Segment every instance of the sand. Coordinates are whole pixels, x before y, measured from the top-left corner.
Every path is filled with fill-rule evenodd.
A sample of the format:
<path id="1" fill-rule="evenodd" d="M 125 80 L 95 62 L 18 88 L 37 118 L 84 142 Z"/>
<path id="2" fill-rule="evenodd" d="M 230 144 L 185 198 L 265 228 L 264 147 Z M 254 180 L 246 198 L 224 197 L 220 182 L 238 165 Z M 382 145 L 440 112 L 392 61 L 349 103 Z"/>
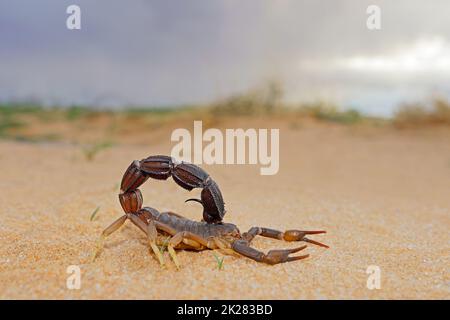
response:
<path id="1" fill-rule="evenodd" d="M 143 234 L 129 222 L 109 238 L 104 251 L 94 263 L 90 261 L 97 237 L 106 226 L 123 213 L 117 198 L 118 184 L 125 169 L 131 161 L 153 154 L 169 154 L 171 149 L 168 132 L 163 141 L 140 144 L 120 143 L 99 153 L 93 161 L 87 161 L 77 145 L 66 143 L 28 143 L 0 141 L 0 298 L 5 299 L 105 299 L 337 299 L 351 299 L 450 298 L 450 236 L 450 130 L 403 131 L 381 128 L 362 129 L 349 126 L 314 124 L 291 126 L 274 122 L 263 126 L 281 128 L 280 172 L 274 176 L 260 176 L 258 166 L 203 166 L 219 184 L 226 202 L 227 214 L 224 220 L 237 224 L 243 232 L 253 226 L 265 226 L 280 229 L 325 229 L 329 233 L 315 237 L 331 246 L 328 250 L 312 246 L 306 248 L 311 257 L 302 261 L 271 266 L 257 263 L 246 258 L 224 257 L 223 270 L 218 270 L 213 251 L 195 252 L 181 251 L 178 256 L 183 268 L 178 272 L 165 252 L 167 267 L 163 270 L 148 251 Z M 173 210 L 190 218 L 201 219 L 201 208 L 195 203 L 185 204 L 183 200 L 198 194 L 198 190 L 189 193 L 173 183 L 151 180 L 142 187 L 145 204 L 163 210 Z M 69 265 L 78 265 L 81 271 L 81 286 L 79 290 L 69 290 L 66 285 Z M 257 237 L 253 245 L 262 250 L 293 247 L 299 245 Z M 379 266 L 381 273 L 380 289 L 368 290 L 366 269 L 372 265 Z M 89 220 L 96 207 L 100 207 L 94 221 Z"/>

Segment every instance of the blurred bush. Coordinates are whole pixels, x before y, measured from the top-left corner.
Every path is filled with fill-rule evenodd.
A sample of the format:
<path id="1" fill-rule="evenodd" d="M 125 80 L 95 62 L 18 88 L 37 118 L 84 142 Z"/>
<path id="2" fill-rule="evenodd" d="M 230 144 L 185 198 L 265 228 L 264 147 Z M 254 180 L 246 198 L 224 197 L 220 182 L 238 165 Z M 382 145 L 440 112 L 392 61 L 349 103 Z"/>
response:
<path id="1" fill-rule="evenodd" d="M 363 118 L 361 114 L 357 111 L 352 109 L 346 110 L 342 110 L 336 105 L 323 102 L 317 102 L 317 103 L 301 105 L 300 112 L 315 119 L 333 122 L 344 124 L 351 124 L 355 123 L 359 121 Z"/>
<path id="2" fill-rule="evenodd" d="M 251 90 L 245 93 L 233 95 L 214 104 L 210 108 L 212 114 L 216 116 L 238 116 L 247 115 L 268 114 L 272 114 L 281 110 L 281 101 L 283 94 L 281 85 L 277 82 L 270 82 L 262 88 Z"/>
<path id="3" fill-rule="evenodd" d="M 405 104 L 401 106 L 394 116 L 394 125 L 401 128 L 406 127 L 428 126 L 435 125 L 450 125 L 450 105 L 448 101 L 441 98 L 433 99 L 430 104 L 423 104 L 419 103 Z"/>

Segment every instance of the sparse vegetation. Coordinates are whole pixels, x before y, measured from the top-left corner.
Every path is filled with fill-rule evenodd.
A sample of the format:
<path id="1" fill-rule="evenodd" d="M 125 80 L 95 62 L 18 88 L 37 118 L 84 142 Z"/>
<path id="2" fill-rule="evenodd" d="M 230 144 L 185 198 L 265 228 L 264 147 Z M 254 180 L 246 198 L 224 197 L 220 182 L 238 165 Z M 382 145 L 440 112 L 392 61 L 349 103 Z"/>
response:
<path id="1" fill-rule="evenodd" d="M 2 114 L 0 117 L 0 136 L 4 136 L 9 134 L 7 133 L 12 129 L 20 128 L 21 127 L 25 125 L 23 122 L 18 120 L 13 116 L 9 114 Z"/>
<path id="2" fill-rule="evenodd" d="M 216 261 L 218 270 L 222 270 L 223 269 L 224 257 L 224 256 L 221 257 L 217 256 L 214 252 L 213 255 Z"/>
<path id="3" fill-rule="evenodd" d="M 272 114 L 283 109 L 281 102 L 282 92 L 281 86 L 275 82 L 271 82 L 266 86 L 259 89 L 254 89 L 242 94 L 237 94 L 217 102 L 210 107 L 212 114 L 216 116 L 233 116 L 251 115 Z"/>
<path id="4" fill-rule="evenodd" d="M 32 143 L 59 141 L 85 144 L 82 151 L 87 161 L 92 161 L 100 151 L 112 146 L 111 140 L 120 142 L 129 137 L 138 137 L 139 141 L 133 140 L 137 143 L 147 143 L 160 140 L 158 134 L 153 134 L 160 128 L 170 128 L 191 125 L 193 120 L 202 119 L 204 128 L 218 127 L 227 120 L 239 117 L 251 117 L 264 118 L 273 117 L 286 122 L 291 129 L 296 130 L 302 128 L 302 119 L 311 119 L 343 125 L 368 124 L 375 126 L 392 124 L 397 128 L 413 128 L 423 126 L 450 125 L 450 103 L 443 99 L 436 99 L 427 104 L 419 103 L 402 105 L 392 119 L 386 119 L 367 117 L 352 109 L 342 108 L 332 103 L 320 102 L 296 105 L 283 104 L 281 86 L 274 82 L 260 89 L 256 89 L 229 97 L 209 105 L 189 105 L 174 107 L 127 107 L 121 110 L 93 109 L 86 106 L 72 106 L 67 108 L 53 107 L 45 107 L 34 104 L 8 104 L 0 105 L 0 138 Z M 94 139 L 101 142 L 86 145 Z"/>
<path id="5" fill-rule="evenodd" d="M 82 148 L 83 153 L 87 161 L 93 161 L 96 155 L 101 151 L 108 148 L 112 147 L 113 145 L 111 142 L 107 141 L 103 142 L 98 142 L 91 145 L 86 146 Z"/>
<path id="6" fill-rule="evenodd" d="M 348 110 L 340 110 L 337 106 L 321 102 L 313 104 L 307 104 L 301 107 L 300 111 L 316 119 L 344 124 L 353 124 L 360 121 L 364 117 L 357 111 L 352 109 Z"/>
<path id="7" fill-rule="evenodd" d="M 408 127 L 428 126 L 435 125 L 450 125 L 450 106 L 449 102 L 443 99 L 435 99 L 429 104 L 420 104 L 422 103 L 406 104 L 402 105 L 396 113 L 394 117 L 394 125 L 401 128 Z"/>
<path id="8" fill-rule="evenodd" d="M 76 120 L 90 113 L 89 109 L 85 108 L 86 107 L 74 106 L 70 106 L 72 107 L 68 108 L 66 112 L 65 112 L 67 120 L 72 121 Z"/>
<path id="9" fill-rule="evenodd" d="M 90 221 L 94 221 L 96 218 L 96 216 L 99 210 L 100 210 L 100 206 L 98 206 L 92 213 L 90 217 Z"/>

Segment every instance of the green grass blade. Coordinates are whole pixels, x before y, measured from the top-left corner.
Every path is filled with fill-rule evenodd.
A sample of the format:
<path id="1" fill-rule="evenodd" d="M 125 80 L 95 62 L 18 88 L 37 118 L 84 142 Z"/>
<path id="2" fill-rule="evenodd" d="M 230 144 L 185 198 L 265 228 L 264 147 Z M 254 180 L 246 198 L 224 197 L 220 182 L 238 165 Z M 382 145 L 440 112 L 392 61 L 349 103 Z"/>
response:
<path id="1" fill-rule="evenodd" d="M 98 212 L 100 208 L 100 206 L 98 206 L 92 213 L 90 217 L 90 221 L 94 221 L 95 218 L 97 213 L 98 213 Z"/>

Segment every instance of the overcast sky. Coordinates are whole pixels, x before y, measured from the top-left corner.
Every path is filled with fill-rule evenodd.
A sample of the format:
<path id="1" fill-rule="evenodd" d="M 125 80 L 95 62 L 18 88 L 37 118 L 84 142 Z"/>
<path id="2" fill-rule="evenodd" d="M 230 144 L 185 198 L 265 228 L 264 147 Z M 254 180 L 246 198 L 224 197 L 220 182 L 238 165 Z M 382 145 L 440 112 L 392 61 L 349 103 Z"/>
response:
<path id="1" fill-rule="evenodd" d="M 293 0 L 180 0 L 80 1 L 48 0 L 0 0 L 0 101 L 38 100 L 48 104 L 88 104 L 104 106 L 143 105 L 168 105 L 206 102 L 257 87 L 274 80 L 282 84 L 287 102 L 323 100 L 334 102 L 372 114 L 389 115 L 395 106 L 402 102 L 426 99 L 434 95 L 450 96 L 450 0 L 365 1 Z M 81 30 L 67 30 L 66 25 L 66 7 L 74 3 L 81 7 Z M 381 7 L 381 30 L 368 30 L 366 26 L 366 9 L 372 3 Z"/>

